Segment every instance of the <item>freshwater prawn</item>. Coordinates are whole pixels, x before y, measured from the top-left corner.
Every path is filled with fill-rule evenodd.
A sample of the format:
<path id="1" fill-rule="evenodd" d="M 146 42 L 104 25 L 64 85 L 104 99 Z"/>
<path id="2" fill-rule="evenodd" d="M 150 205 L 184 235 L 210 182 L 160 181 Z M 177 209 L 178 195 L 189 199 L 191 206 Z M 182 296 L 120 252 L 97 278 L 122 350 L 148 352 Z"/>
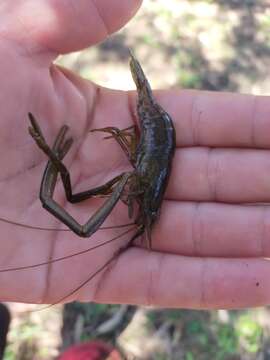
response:
<path id="1" fill-rule="evenodd" d="M 140 128 L 140 136 L 138 136 L 135 126 L 130 127 L 122 130 L 115 127 L 109 127 L 91 130 L 93 132 L 104 132 L 108 134 L 105 139 L 112 138 L 121 146 L 134 170 L 121 173 L 103 185 L 89 190 L 74 194 L 72 189 L 69 172 L 62 161 L 72 145 L 73 139 L 67 136 L 68 127 L 63 124 L 52 148 L 46 142 L 38 123 L 33 114 L 29 113 L 30 123 L 29 132 L 38 146 L 48 157 L 48 162 L 42 178 L 40 190 L 40 199 L 43 207 L 80 237 L 91 237 L 101 226 L 119 201 L 123 202 L 127 205 L 129 218 L 134 218 L 135 231 L 131 238 L 112 255 L 107 262 L 100 267 L 96 271 L 74 290 L 57 301 L 60 302 L 76 292 L 110 264 L 119 254 L 132 245 L 135 239 L 145 234 L 148 248 L 152 247 L 151 233 L 154 225 L 158 219 L 162 202 L 170 174 L 175 147 L 175 131 L 172 120 L 168 114 L 154 99 L 150 85 L 137 59 L 131 53 L 130 68 L 138 93 L 137 112 Z M 106 197 L 104 204 L 93 214 L 85 224 L 81 224 L 76 220 L 62 207 L 53 200 L 53 195 L 59 174 L 63 184 L 67 200 L 72 203 L 77 203 L 95 196 L 102 196 Z M 76 254 L 52 260 L 48 262 L 18 268 L 1 270 L 0 272 L 30 268 L 50 263 L 76 255 Z M 110 239 L 107 243 L 115 239 Z M 106 243 L 95 246 L 98 247 Z"/>

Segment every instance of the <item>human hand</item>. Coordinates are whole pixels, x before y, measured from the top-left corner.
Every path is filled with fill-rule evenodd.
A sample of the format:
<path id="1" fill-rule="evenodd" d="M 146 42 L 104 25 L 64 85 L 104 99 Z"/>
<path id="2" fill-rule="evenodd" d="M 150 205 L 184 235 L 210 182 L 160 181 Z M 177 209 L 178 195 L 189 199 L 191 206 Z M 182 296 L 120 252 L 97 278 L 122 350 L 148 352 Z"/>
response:
<path id="1" fill-rule="evenodd" d="M 60 223 L 43 209 L 38 198 L 40 183 L 47 159 L 34 142 L 28 132 L 29 122 L 28 113 L 32 112 L 38 120 L 47 140 L 51 144 L 62 125 L 67 124 L 70 128 L 68 135 L 74 137 L 74 143 L 65 160 L 71 172 L 73 188 L 83 190 L 103 182 L 105 177 L 109 178 L 121 168 L 130 168 L 118 145 L 111 141 L 101 141 L 102 135 L 89 133 L 90 128 L 116 123 L 121 126 L 132 121 L 125 102 L 127 98 L 126 94 L 120 91 L 111 91 L 97 87 L 98 86 L 52 64 L 58 54 L 78 50 L 102 40 L 111 33 L 123 26 L 139 7 L 141 0 L 111 0 L 109 8 L 106 0 L 93 1 L 87 0 L 66 1 L 40 0 L 20 0 L 13 3 L 7 0 L 1 3 L 0 47 L 1 57 L 0 67 L 1 81 L 0 149 L 1 153 L 0 217 L 25 224 L 50 228 L 58 228 Z M 13 272 L 1 272 L 0 277 L 0 300 L 7 300 L 29 302 L 53 302 L 66 294 L 97 266 L 114 248 L 107 247 L 105 251 L 93 252 L 92 259 L 86 256 L 80 258 L 76 266 L 72 259 L 52 268 L 48 266 Z M 79 238 L 72 233 L 45 231 L 24 228 L 0 221 L 1 230 L 0 253 L 0 269 L 34 264 L 46 261 L 55 256 L 61 256 L 87 248 L 101 239 L 108 238 L 112 235 L 113 231 L 100 232 L 89 240 Z M 67 206 L 62 185 L 56 188 L 55 199 L 69 210 L 80 222 L 84 222 L 105 199 L 94 199 L 75 206 Z M 58 291 L 65 278 L 67 282 L 62 290 Z M 109 220 L 111 225 L 116 218 L 113 213 Z M 121 213 L 126 214 L 126 210 L 124 206 Z M 67 278 L 67 267 L 71 271 Z M 121 217 L 115 221 L 122 222 Z M 51 274 L 54 280 L 50 280 Z"/>
<path id="2" fill-rule="evenodd" d="M 139 247 L 134 247 L 121 254 L 111 265 L 69 298 L 87 301 L 142 304 L 169 307 L 202 308 L 234 308 L 263 305 L 269 302 L 268 274 L 270 269 L 267 258 L 270 248 L 267 242 L 270 219 L 268 207 L 259 203 L 266 203 L 270 198 L 269 163 L 270 125 L 269 118 L 270 100 L 266 97 L 207 92 L 171 90 L 156 93 L 157 100 L 172 117 L 176 126 L 177 146 L 170 182 L 161 211 L 161 217 L 153 231 L 152 251 Z M 136 94 L 101 88 L 51 64 L 57 54 L 82 48 L 106 37 L 105 25 L 112 31 L 122 25 L 138 5 L 139 1 L 120 2 L 116 0 L 110 3 L 110 13 L 107 12 L 106 1 L 98 1 L 99 13 L 104 22 L 90 8 L 89 2 L 76 1 L 76 20 L 70 8 L 44 0 L 27 0 L 4 6 L 3 19 L 7 19 L 2 31 L 3 40 L 0 50 L 3 54 L 0 69 L 2 82 L 1 151 L 2 170 L 0 216 L 31 225 L 59 228 L 59 223 L 43 210 L 37 197 L 41 176 L 47 159 L 36 146 L 28 134 L 27 112 L 32 112 L 37 118 L 50 144 L 62 124 L 68 124 L 75 142 L 67 156 L 66 163 L 71 172 L 75 190 L 84 190 L 102 183 L 130 167 L 119 146 L 112 141 L 101 141 L 102 134 L 88 133 L 89 129 L 111 126 L 124 128 L 134 123 L 132 115 L 135 110 Z M 0 273 L 1 300 L 54 303 L 69 294 L 108 260 L 117 249 L 127 241 L 129 236 L 79 257 L 36 268 L 21 271 Z M 83 250 L 123 232 L 119 229 L 99 231 L 88 240 L 78 238 L 71 233 L 30 230 L 1 222 L 0 260 L 1 268 L 37 263 Z M 55 198 L 81 222 L 85 221 L 104 200 L 92 199 L 76 206 L 66 204 L 63 189 L 59 183 Z M 108 219 L 107 225 L 123 224 L 128 221 L 126 205 L 119 204 Z M 44 22 L 37 16 L 23 17 L 41 9 Z M 16 8 L 21 20 L 15 24 L 16 14 L 10 7 Z"/>

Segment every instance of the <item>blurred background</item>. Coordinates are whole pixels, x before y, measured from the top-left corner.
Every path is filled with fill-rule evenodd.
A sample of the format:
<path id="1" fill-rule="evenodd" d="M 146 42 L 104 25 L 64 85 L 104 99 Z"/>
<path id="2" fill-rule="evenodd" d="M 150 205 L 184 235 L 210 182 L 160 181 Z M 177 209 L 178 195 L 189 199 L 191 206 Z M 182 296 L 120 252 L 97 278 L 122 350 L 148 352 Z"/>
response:
<path id="1" fill-rule="evenodd" d="M 58 58 L 58 63 L 101 85 L 118 89 L 135 89 L 128 68 L 128 46 L 133 50 L 141 63 L 153 88 L 165 88 L 176 86 L 218 91 L 222 90 L 256 94 L 270 94 L 270 8 L 269 0 L 223 0 L 215 1 L 145 0 L 141 9 L 126 27 L 103 43 L 90 49 Z M 270 313 L 268 307 L 253 310 L 231 311 L 196 311 L 155 309 L 126 306 L 87 304 L 76 303 L 63 306 L 58 305 L 47 310 L 30 314 L 23 313 L 24 305 L 13 304 L 11 308 L 14 316 L 9 337 L 9 345 L 5 356 L 6 360 L 54 359 L 61 350 L 72 344 L 91 339 L 102 339 L 117 346 L 127 359 L 152 360 L 202 360 L 206 359 L 233 360 L 270 359 Z"/>

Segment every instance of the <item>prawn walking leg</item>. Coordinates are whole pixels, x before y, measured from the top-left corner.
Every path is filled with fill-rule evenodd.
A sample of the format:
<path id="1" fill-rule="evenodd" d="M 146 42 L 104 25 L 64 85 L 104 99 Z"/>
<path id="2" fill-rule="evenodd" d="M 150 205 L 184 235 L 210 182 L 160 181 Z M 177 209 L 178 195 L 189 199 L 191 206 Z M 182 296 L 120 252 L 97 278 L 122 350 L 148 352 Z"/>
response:
<path id="1" fill-rule="evenodd" d="M 126 155 L 131 164 L 135 167 L 136 157 L 136 149 L 139 139 L 138 141 L 138 136 L 136 132 L 136 128 L 134 124 L 131 126 L 124 129 L 120 129 L 116 127 L 107 127 L 98 129 L 94 129 L 90 131 L 93 132 L 103 132 L 111 134 L 112 135 L 104 137 L 104 139 L 108 139 L 112 138 L 116 140 Z"/>
<path id="2" fill-rule="evenodd" d="M 121 197 L 126 184 L 131 176 L 131 173 L 123 173 L 119 175 L 105 184 L 96 188 L 77 194 L 72 194 L 69 172 L 61 160 L 69 149 L 72 143 L 71 139 L 63 141 L 68 128 L 66 126 L 62 127 L 56 139 L 55 145 L 53 149 L 48 146 L 37 122 L 31 113 L 29 117 L 32 125 L 29 129 L 30 134 L 34 139 L 39 147 L 48 155 L 49 161 L 45 170 L 41 184 L 40 197 L 43 207 L 64 223 L 79 236 L 84 237 L 90 237 L 101 225 L 105 220 Z M 52 198 L 55 187 L 57 177 L 60 172 L 67 198 L 71 202 L 76 202 L 84 200 L 94 195 L 105 194 L 111 193 L 110 197 L 106 200 L 102 207 L 97 210 L 84 225 L 79 224 L 76 220 L 59 205 Z M 117 183 L 117 184 L 112 190 L 112 186 Z"/>

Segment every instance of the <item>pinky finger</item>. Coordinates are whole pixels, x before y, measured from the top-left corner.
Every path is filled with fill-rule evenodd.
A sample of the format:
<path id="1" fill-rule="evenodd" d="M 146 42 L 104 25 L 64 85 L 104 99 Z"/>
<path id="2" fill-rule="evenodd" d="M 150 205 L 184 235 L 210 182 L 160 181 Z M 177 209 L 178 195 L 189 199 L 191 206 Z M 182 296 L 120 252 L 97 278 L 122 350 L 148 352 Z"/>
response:
<path id="1" fill-rule="evenodd" d="M 224 308 L 229 309 L 262 306 L 269 304 L 270 300 L 270 284 L 269 280 L 270 268 L 270 260 L 261 258 L 231 258 L 197 258 L 151 252 L 141 249 L 132 249 L 121 256 L 113 268 L 105 273 L 94 300 L 98 302 L 127 303 L 142 305 L 151 305 L 163 307 L 198 309 L 207 309 Z"/>

